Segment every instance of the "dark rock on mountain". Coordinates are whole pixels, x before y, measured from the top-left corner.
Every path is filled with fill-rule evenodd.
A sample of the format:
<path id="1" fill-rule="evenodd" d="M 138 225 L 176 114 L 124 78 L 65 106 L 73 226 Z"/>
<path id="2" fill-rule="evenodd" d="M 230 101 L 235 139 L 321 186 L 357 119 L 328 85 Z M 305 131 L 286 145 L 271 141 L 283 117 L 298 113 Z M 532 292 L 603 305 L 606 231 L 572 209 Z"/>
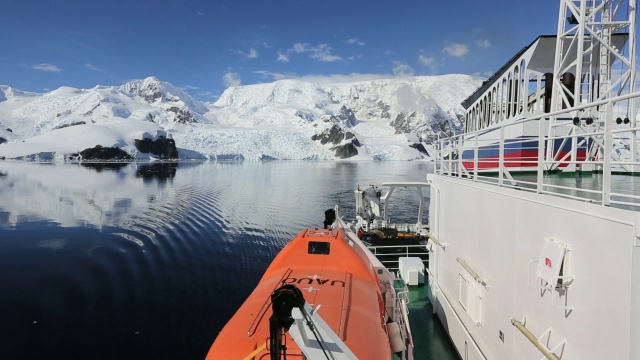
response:
<path id="1" fill-rule="evenodd" d="M 75 121 L 73 122 L 67 123 L 54 127 L 54 130 L 59 129 L 60 129 L 72 126 L 81 125 L 83 125 L 87 123 L 84 121 Z"/>
<path id="2" fill-rule="evenodd" d="M 361 145 L 353 133 L 349 131 L 345 132 L 337 125 L 333 125 L 330 129 L 318 134 L 312 135 L 312 140 L 317 141 L 324 145 L 328 143 L 336 145 L 330 148 L 331 150 L 336 151 L 336 157 L 343 159 L 351 157 L 358 154 L 357 147 Z M 346 140 L 351 140 L 350 142 L 344 143 Z"/>
<path id="3" fill-rule="evenodd" d="M 175 114 L 175 120 L 181 123 L 194 123 L 197 121 L 194 117 L 188 110 L 184 110 L 177 107 L 170 107 L 167 111 L 172 112 Z"/>
<path id="4" fill-rule="evenodd" d="M 100 145 L 97 145 L 93 148 L 89 148 L 82 150 L 79 154 L 79 159 L 84 160 L 116 160 L 120 161 L 124 160 L 128 161 L 133 160 L 133 157 L 123 150 L 118 148 L 110 147 L 104 147 Z"/>
<path id="5" fill-rule="evenodd" d="M 428 156 L 430 156 L 428 152 L 422 143 L 415 143 L 408 146 L 415 149 L 419 151 L 419 152 Z"/>
<path id="6" fill-rule="evenodd" d="M 7 142 L 7 140 L 1 137 L 0 138 L 0 144 L 5 143 L 3 142 Z"/>
<path id="7" fill-rule="evenodd" d="M 334 125 L 328 130 L 326 130 L 320 134 L 316 134 L 312 136 L 312 140 L 316 141 L 320 141 L 320 143 L 324 145 L 330 142 L 335 145 L 339 144 L 346 138 L 346 134 L 338 125 Z"/>
<path id="8" fill-rule="evenodd" d="M 336 158 L 337 157 L 343 159 L 349 158 L 358 154 L 357 146 L 359 146 L 359 144 L 357 145 L 353 142 L 344 145 L 336 146 L 330 149 L 335 151 Z"/>
<path id="9" fill-rule="evenodd" d="M 163 159 L 172 160 L 178 160 L 179 158 L 175 142 L 173 139 L 160 136 L 155 141 L 148 139 L 135 139 L 134 143 L 137 149 L 141 152 L 146 153 L 150 153 Z"/>
<path id="10" fill-rule="evenodd" d="M 355 126 L 358 122 L 353 111 L 348 107 L 344 105 L 340 108 L 340 109 L 336 115 L 337 120 L 342 124 L 346 126 L 351 127 Z"/>
<path id="11" fill-rule="evenodd" d="M 416 112 L 409 113 L 411 114 L 405 113 L 399 113 L 396 117 L 390 124 L 395 130 L 395 134 L 409 133 L 413 131 L 418 124 L 415 123 L 416 117 Z"/>

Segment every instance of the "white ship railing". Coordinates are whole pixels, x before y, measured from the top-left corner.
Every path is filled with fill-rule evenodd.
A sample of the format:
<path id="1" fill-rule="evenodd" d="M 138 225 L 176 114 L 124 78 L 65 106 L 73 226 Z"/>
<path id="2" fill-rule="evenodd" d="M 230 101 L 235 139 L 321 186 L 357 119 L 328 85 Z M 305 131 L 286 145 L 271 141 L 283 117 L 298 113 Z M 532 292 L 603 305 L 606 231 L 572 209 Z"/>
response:
<path id="1" fill-rule="evenodd" d="M 614 206 L 640 210 L 640 180 L 637 187 L 632 183 L 626 190 L 618 186 L 612 186 L 612 177 L 621 174 L 640 175 L 640 163 L 637 144 L 640 126 L 636 119 L 631 119 L 629 124 L 617 124 L 614 114 L 614 107 L 640 97 L 640 91 L 605 100 L 597 101 L 563 110 L 513 121 L 504 121 L 489 128 L 438 139 L 435 144 L 435 174 L 468 179 L 472 181 L 487 183 L 543 194 L 547 194 L 596 203 L 606 206 Z M 597 113 L 596 108 L 605 106 L 605 118 L 590 125 L 586 125 L 584 119 L 570 132 L 558 135 L 548 131 L 549 126 L 563 126 L 555 124 L 550 125 L 552 118 L 562 115 L 566 117 L 568 113 Z M 578 180 L 569 185 L 553 183 L 548 175 L 554 172 L 562 172 L 564 168 L 574 166 L 578 174 L 589 174 L 593 171 L 601 177 L 601 181 L 592 181 L 599 186 L 593 188 L 581 187 Z M 510 146 L 537 141 L 537 157 L 513 160 L 505 157 L 505 146 L 507 139 Z M 508 139 L 505 134 L 510 126 L 526 126 L 538 128 L 537 134 L 521 139 Z M 538 151 L 545 148 L 548 142 L 551 147 L 559 142 L 563 144 L 573 142 L 572 150 L 561 158 L 552 151 Z M 488 145 L 498 150 L 498 157 L 483 161 L 480 154 Z M 584 160 L 578 161 L 574 151 L 578 148 L 588 152 Z M 473 162 L 472 166 L 463 166 L 463 155 L 465 151 L 473 153 L 473 159 L 467 157 L 464 162 Z M 614 144 L 623 146 L 629 155 L 614 153 Z M 497 135 L 492 138 L 487 138 L 488 129 Z M 586 148 L 584 139 L 588 139 L 593 148 Z M 567 129 L 573 125 L 571 120 L 566 120 Z M 596 148 L 598 153 L 588 153 Z M 634 181 L 635 177 L 630 177 L 630 182 Z M 518 164 L 530 165 L 525 167 Z"/>
<path id="2" fill-rule="evenodd" d="M 389 271 L 396 271 L 400 268 L 397 266 L 390 266 L 394 264 L 398 265 L 398 259 L 401 257 L 413 257 L 428 256 L 429 252 L 427 249 L 426 245 L 388 245 L 370 246 L 366 246 L 380 261 Z M 394 252 L 386 252 L 384 251 L 395 250 Z M 385 257 L 394 258 L 387 260 Z M 429 267 L 426 263 L 424 267 Z M 384 259 L 380 259 L 380 257 L 384 257 Z"/>

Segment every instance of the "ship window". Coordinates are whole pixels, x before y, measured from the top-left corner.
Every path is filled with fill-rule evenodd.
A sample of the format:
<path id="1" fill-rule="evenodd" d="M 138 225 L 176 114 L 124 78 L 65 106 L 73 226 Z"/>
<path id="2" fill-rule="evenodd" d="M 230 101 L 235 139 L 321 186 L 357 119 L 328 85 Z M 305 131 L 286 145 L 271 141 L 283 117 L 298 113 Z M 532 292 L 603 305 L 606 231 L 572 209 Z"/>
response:
<path id="1" fill-rule="evenodd" d="M 511 115 L 514 116 L 518 114 L 519 113 L 518 108 L 519 99 L 521 95 L 520 96 L 519 87 L 521 86 L 520 81 L 520 73 L 519 68 L 520 67 L 516 66 L 513 73 L 514 73 L 513 82 L 513 91 Z"/>
<path id="2" fill-rule="evenodd" d="M 479 117 L 482 129 L 486 127 L 484 109 L 484 100 L 481 100 L 479 104 Z"/>
<path id="3" fill-rule="evenodd" d="M 519 90 L 520 96 L 520 100 L 518 106 L 518 113 L 522 115 L 524 108 L 523 104 L 526 99 L 524 96 L 526 95 L 526 87 L 525 83 L 526 77 L 526 63 L 524 59 L 523 59 L 520 64 L 520 92 Z"/>
<path id="4" fill-rule="evenodd" d="M 493 124 L 497 123 L 495 107 L 496 97 L 496 89 L 495 86 L 490 94 L 489 92 L 490 111 L 491 117 L 491 123 Z"/>
<path id="5" fill-rule="evenodd" d="M 506 95 L 507 89 L 507 81 L 506 76 L 503 80 L 501 90 L 502 88 L 501 94 L 502 92 L 501 101 L 501 118 L 502 120 L 506 120 L 508 118 L 506 110 L 507 93 Z"/>
<path id="6" fill-rule="evenodd" d="M 541 108 L 542 103 L 543 101 L 542 97 L 543 93 L 541 90 L 541 83 L 540 78 L 538 73 L 531 72 L 528 77 L 527 92 L 527 111 L 530 113 L 538 112 Z"/>
<path id="7" fill-rule="evenodd" d="M 485 95 L 484 100 L 484 111 L 485 121 L 486 127 L 489 127 L 491 123 L 490 114 L 490 96 Z"/>
<path id="8" fill-rule="evenodd" d="M 330 243 L 328 242 L 324 242 L 310 241 L 308 244 L 308 254 L 329 255 L 330 253 Z"/>
<path id="9" fill-rule="evenodd" d="M 507 79 L 508 88 L 507 89 L 507 99 L 506 103 L 507 103 L 506 109 L 507 107 L 506 118 L 509 119 L 512 115 L 512 110 L 511 112 L 512 107 L 513 97 L 513 86 L 512 75 L 513 74 L 509 73 Z"/>
<path id="10" fill-rule="evenodd" d="M 501 84 L 498 82 L 496 86 L 496 91 L 494 97 L 495 97 L 496 111 L 496 121 L 498 122 L 502 121 L 501 106 L 502 97 L 501 90 L 502 92 Z"/>

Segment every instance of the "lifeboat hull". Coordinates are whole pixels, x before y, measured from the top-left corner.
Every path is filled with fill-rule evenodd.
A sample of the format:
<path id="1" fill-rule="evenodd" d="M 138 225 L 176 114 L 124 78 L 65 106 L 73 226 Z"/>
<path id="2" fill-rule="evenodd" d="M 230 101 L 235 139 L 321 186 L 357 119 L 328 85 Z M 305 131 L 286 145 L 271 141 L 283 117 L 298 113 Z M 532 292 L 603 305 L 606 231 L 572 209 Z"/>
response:
<path id="1" fill-rule="evenodd" d="M 270 336 L 269 319 L 272 314 L 271 305 L 271 294 L 283 285 L 292 284 L 298 287 L 307 302 L 314 308 L 321 306 L 319 314 L 352 352 L 360 359 L 390 359 L 392 355 L 386 330 L 385 309 L 376 273 L 361 247 L 349 243 L 343 230 L 331 229 L 304 229 L 275 258 L 252 293 L 229 321 L 217 337 L 207 355 L 207 359 L 269 359 L 270 355 L 267 344 Z M 302 352 L 287 331 L 284 337 L 286 345 L 287 358 L 302 358 Z"/>

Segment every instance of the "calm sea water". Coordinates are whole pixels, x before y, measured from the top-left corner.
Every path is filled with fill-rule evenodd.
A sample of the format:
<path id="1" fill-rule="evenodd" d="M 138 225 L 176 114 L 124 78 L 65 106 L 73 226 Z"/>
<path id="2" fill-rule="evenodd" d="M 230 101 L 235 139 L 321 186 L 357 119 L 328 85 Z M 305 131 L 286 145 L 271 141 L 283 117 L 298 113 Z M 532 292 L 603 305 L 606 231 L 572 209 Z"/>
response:
<path id="1" fill-rule="evenodd" d="M 217 334 L 252 290 L 274 256 L 303 227 L 322 227 L 325 210 L 339 203 L 344 218 L 354 218 L 353 191 L 357 184 L 378 184 L 383 181 L 425 181 L 426 173 L 432 171 L 432 164 L 413 162 L 378 162 L 356 163 L 314 162 L 130 164 L 120 167 L 0 162 L 0 359 L 200 359 L 204 357 Z"/>

